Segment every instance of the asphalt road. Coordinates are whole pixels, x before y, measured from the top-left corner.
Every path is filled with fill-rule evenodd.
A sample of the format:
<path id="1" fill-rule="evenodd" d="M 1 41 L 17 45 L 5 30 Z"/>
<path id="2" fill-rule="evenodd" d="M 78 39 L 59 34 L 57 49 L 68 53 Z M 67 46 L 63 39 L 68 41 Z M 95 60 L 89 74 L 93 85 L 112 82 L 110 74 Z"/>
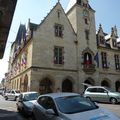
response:
<path id="1" fill-rule="evenodd" d="M 98 105 L 102 107 L 107 109 L 115 114 L 120 117 L 120 102 L 119 104 L 115 104 L 114 106 L 114 104 L 102 103 L 98 103 Z"/>
<path id="2" fill-rule="evenodd" d="M 26 118 L 21 115 L 17 112 L 16 105 L 16 101 L 12 101 L 8 100 L 6 101 L 0 94 L 0 120 L 31 120 L 31 118 Z M 120 117 L 120 104 L 113 105 L 113 104 L 98 103 L 98 105 L 109 110 L 114 113 Z"/>
<path id="3" fill-rule="evenodd" d="M 22 116 L 17 112 L 16 107 L 16 101 L 14 101 L 6 100 L 8 101 L 4 100 L 4 99 L 0 94 L 0 120 L 28 120 Z"/>

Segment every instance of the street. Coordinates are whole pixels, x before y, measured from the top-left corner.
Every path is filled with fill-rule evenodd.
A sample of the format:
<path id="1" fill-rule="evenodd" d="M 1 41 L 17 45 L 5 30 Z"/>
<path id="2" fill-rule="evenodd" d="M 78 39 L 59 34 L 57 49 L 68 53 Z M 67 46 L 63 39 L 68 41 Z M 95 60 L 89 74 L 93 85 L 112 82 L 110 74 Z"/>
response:
<path id="1" fill-rule="evenodd" d="M 29 120 L 32 118 L 26 118 L 19 114 L 16 109 L 16 101 L 12 101 L 8 100 L 7 101 L 3 98 L 4 97 L 0 95 L 0 120 L 9 120 L 7 119 L 12 120 Z M 120 104 L 113 105 L 113 104 L 98 103 L 98 105 L 111 111 L 120 117 Z"/>
<path id="2" fill-rule="evenodd" d="M 116 105 L 112 104 L 102 103 L 98 103 L 98 105 L 109 110 L 110 111 L 114 113 L 120 117 L 120 103 L 118 104 L 114 104 Z"/>
<path id="3" fill-rule="evenodd" d="M 16 101 L 14 101 L 6 100 L 8 101 L 4 100 L 3 96 L 0 95 L 0 120 L 9 120 L 7 119 L 12 120 L 29 120 L 25 118 L 18 113 L 16 109 Z"/>

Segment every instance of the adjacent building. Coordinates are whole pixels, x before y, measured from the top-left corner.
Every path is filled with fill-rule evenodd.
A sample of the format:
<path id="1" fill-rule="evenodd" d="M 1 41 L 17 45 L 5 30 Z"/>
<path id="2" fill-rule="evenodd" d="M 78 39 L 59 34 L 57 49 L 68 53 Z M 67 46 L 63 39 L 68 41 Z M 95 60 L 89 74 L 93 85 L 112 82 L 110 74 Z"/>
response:
<path id="1" fill-rule="evenodd" d="M 9 32 L 13 17 L 15 9 L 17 2 L 17 0 L 0 0 L 0 59 L 2 59 L 4 54 L 5 47 L 7 42 L 7 37 L 8 39 Z"/>
<path id="2" fill-rule="evenodd" d="M 63 9 L 59 1 L 56 4 L 53 8 L 40 24 L 33 24 L 29 19 L 27 28 L 22 24 L 20 25 L 16 39 L 12 45 L 11 48 L 9 63 L 9 68 L 8 72 L 7 81 L 9 85 L 9 88 L 18 89 L 22 91 L 29 91 L 34 90 L 40 92 L 41 94 L 45 93 L 61 91 L 63 92 L 67 91 L 72 92 L 77 92 L 81 93 L 85 90 L 86 86 L 84 85 L 99 85 L 106 86 L 118 92 L 120 85 L 120 44 L 117 39 L 119 39 L 116 26 L 112 27 L 110 34 L 104 32 L 101 24 L 96 34 L 95 14 L 95 10 L 89 4 L 88 0 L 74 0 L 74 2 L 70 0 L 66 13 Z"/>

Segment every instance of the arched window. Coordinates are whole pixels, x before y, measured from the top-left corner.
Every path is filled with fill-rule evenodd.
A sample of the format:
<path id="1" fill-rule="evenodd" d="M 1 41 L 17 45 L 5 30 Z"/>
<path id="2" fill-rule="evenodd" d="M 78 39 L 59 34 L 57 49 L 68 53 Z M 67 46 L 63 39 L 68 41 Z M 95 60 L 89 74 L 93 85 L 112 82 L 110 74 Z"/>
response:
<path id="1" fill-rule="evenodd" d="M 117 93 L 118 92 L 120 92 L 120 81 L 116 81 L 115 85 Z"/>
<path id="2" fill-rule="evenodd" d="M 28 76 L 26 75 L 24 79 L 24 92 L 27 92 L 28 90 Z"/>

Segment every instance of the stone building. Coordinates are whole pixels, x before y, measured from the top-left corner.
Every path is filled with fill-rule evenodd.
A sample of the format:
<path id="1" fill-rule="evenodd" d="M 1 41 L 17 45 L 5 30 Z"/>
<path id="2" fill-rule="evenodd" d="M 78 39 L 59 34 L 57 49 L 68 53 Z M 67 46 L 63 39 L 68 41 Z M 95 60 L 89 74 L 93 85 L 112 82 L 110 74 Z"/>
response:
<path id="1" fill-rule="evenodd" d="M 17 0 L 0 0 L 0 59 L 2 59 L 4 54 L 5 48 L 7 41 L 7 37 L 8 39 L 9 32 L 13 17 L 15 9 L 17 2 Z"/>
<path id="2" fill-rule="evenodd" d="M 59 1 L 56 4 L 53 8 L 45 18 L 40 24 L 33 24 L 29 19 L 27 28 L 25 28 L 25 25 L 20 25 L 16 39 L 11 48 L 9 63 L 9 73 L 7 78 L 9 82 L 10 88 L 19 89 L 22 91 L 29 91 L 34 90 L 39 92 L 42 94 L 44 93 L 61 91 L 78 92 L 82 93 L 86 87 L 85 85 L 100 85 L 109 87 L 117 91 L 120 86 L 120 48 L 120 43 L 116 41 L 119 39 L 117 33 L 117 28 L 113 27 L 110 34 L 105 33 L 100 25 L 99 29 L 96 34 L 95 16 L 95 12 L 89 4 L 88 0 L 74 0 L 70 0 L 66 13 L 63 9 Z"/>

